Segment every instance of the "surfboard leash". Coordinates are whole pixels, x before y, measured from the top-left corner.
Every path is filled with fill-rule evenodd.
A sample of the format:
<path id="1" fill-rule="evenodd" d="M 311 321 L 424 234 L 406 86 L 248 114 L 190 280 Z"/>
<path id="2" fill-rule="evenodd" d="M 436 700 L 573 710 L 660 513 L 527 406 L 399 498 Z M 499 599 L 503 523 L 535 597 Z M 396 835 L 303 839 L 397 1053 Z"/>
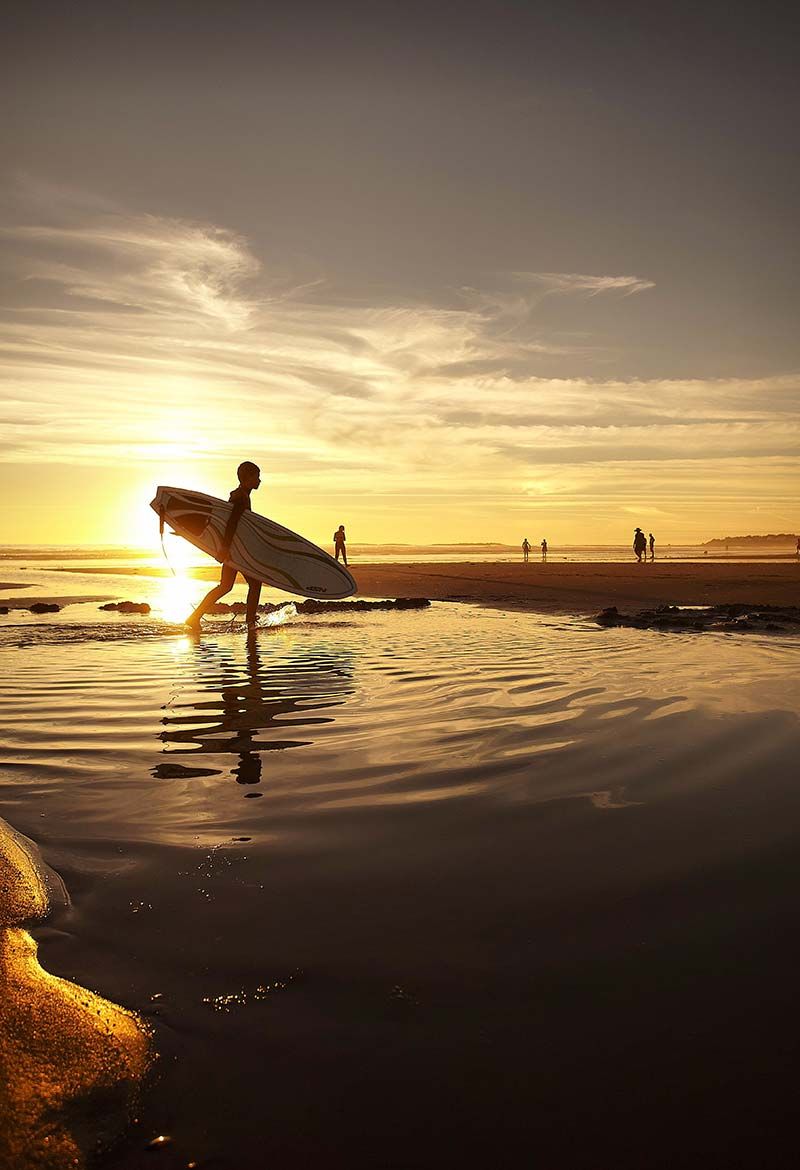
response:
<path id="1" fill-rule="evenodd" d="M 165 509 L 162 505 L 159 509 L 159 534 L 162 551 L 166 562 L 173 576 L 177 578 L 177 575 L 171 563 L 168 555 L 166 549 L 164 537 L 165 521 Z"/>
<path id="2" fill-rule="evenodd" d="M 159 510 L 159 534 L 162 551 L 165 560 L 174 578 L 177 580 L 178 576 L 171 562 L 166 548 L 164 536 L 165 536 L 164 528 L 165 522 L 165 510 L 162 506 Z"/>

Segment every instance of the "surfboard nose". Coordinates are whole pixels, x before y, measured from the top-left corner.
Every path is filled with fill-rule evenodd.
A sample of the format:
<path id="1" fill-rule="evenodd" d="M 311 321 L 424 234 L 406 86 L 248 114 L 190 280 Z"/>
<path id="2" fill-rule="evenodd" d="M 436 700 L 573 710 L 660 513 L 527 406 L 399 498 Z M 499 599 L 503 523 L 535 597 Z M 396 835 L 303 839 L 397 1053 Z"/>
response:
<path id="1" fill-rule="evenodd" d="M 167 510 L 171 505 L 171 500 L 168 487 L 158 486 L 154 497 L 149 506 L 157 513 Z"/>

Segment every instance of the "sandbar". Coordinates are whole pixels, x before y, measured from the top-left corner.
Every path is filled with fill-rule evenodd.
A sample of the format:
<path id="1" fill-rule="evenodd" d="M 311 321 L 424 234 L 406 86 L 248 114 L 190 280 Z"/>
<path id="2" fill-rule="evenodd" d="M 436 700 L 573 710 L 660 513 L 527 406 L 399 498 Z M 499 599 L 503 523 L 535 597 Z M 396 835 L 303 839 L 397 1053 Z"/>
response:
<path id="1" fill-rule="evenodd" d="M 664 563 L 640 564 L 576 562 L 533 562 L 525 564 L 495 563 L 358 565 L 351 568 L 362 594 L 369 596 L 401 594 L 480 603 L 502 608 L 592 614 L 611 604 L 666 604 L 699 605 L 731 603 L 796 604 L 800 595 L 800 568 L 799 564 Z"/>
<path id="2" fill-rule="evenodd" d="M 608 606 L 747 604 L 796 605 L 800 599 L 800 562 L 660 562 L 648 563 L 531 561 L 528 565 L 503 562 L 413 563 L 351 563 L 350 569 L 358 585 L 357 596 L 368 598 L 415 597 L 489 605 L 495 608 L 583 614 L 593 614 Z M 114 575 L 162 577 L 171 575 L 170 569 L 131 567 L 113 568 Z M 219 567 L 211 565 L 188 570 L 193 578 L 210 581 L 218 579 Z M 59 571 L 108 572 L 102 568 L 74 570 L 70 567 Z"/>

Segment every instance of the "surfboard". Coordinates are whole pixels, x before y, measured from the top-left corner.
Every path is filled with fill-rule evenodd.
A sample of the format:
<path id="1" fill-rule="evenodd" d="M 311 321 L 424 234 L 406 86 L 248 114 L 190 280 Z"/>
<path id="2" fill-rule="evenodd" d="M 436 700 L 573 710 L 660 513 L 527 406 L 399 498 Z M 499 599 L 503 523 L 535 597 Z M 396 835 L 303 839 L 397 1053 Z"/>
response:
<path id="1" fill-rule="evenodd" d="M 346 568 L 326 552 L 296 533 L 252 511 L 246 511 L 240 517 L 226 562 L 245 575 L 282 590 L 308 597 L 340 599 L 356 592 L 356 583 Z M 159 486 L 150 506 L 178 535 L 219 561 L 224 533 L 233 505 L 226 501 L 189 489 Z"/>

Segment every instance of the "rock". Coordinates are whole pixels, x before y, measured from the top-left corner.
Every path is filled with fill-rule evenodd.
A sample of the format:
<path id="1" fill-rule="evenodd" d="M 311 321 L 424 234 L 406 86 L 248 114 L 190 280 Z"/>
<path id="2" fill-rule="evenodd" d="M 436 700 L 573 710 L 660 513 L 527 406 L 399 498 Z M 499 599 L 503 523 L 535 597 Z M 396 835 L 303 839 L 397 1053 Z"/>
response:
<path id="1" fill-rule="evenodd" d="M 370 601 L 363 599 L 336 601 L 325 601 L 314 599 L 306 599 L 295 603 L 298 612 L 308 614 L 319 614 L 331 612 L 346 612 L 355 613 L 376 610 L 396 610 L 419 609 L 429 607 L 431 603 L 427 598 L 398 598 L 383 600 Z M 213 615 L 231 614 L 240 615 L 246 613 L 246 602 L 227 603 L 218 602 L 208 611 Z M 282 609 L 287 603 L 264 603 L 259 606 L 259 612 L 267 613 Z"/>
<path id="2" fill-rule="evenodd" d="M 56 603 L 34 602 L 29 608 L 29 612 L 39 614 L 53 612 L 59 612 L 62 608 Z"/>
<path id="3" fill-rule="evenodd" d="M 743 604 L 737 603 L 696 608 L 667 605 L 631 614 L 620 613 L 615 606 L 606 608 L 594 619 L 600 626 L 620 626 L 642 629 L 652 629 L 667 632 L 697 633 L 713 630 L 738 633 L 755 632 L 784 633 L 795 632 L 791 627 L 800 625 L 800 607 Z"/>
<path id="4" fill-rule="evenodd" d="M 364 612 L 372 610 L 389 610 L 396 609 L 400 610 L 425 608 L 430 606 L 430 600 L 425 598 L 399 598 L 392 600 L 386 600 L 368 601 L 360 598 L 354 601 L 335 601 L 327 602 L 314 599 L 307 599 L 296 604 L 298 612 L 316 614 L 330 612 Z"/>
<path id="5" fill-rule="evenodd" d="M 146 603 L 138 603 L 126 600 L 126 601 L 108 603 L 100 606 L 99 609 L 103 611 L 114 611 L 126 614 L 140 614 L 145 615 L 151 613 L 151 606 Z"/>
<path id="6" fill-rule="evenodd" d="M 18 1170 L 58 1170 L 62 1167 L 84 1166 L 99 1145 L 120 1136 L 126 1128 L 151 1057 L 150 1034 L 139 1017 L 87 989 L 46 972 L 38 963 L 36 942 L 22 924 L 43 917 L 53 903 L 67 898 L 61 880 L 45 866 L 34 844 L 0 821 L 0 1062 L 3 1071 L 0 1094 L 3 1124 L 0 1128 L 0 1165 Z"/>
<path id="7" fill-rule="evenodd" d="M 6 606 L 0 606 L 0 615 L 4 615 L 9 613 L 9 608 Z"/>

